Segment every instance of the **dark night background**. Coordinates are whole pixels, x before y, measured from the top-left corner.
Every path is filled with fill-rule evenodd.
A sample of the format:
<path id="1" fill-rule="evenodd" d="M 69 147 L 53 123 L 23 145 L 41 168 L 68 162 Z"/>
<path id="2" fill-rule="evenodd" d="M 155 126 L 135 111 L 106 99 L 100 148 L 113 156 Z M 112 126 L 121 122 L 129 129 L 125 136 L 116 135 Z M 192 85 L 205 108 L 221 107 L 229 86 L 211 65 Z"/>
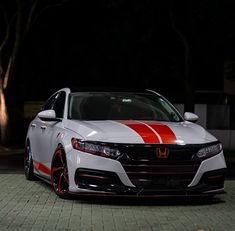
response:
<path id="1" fill-rule="evenodd" d="M 85 1 L 71 0 L 58 1 L 54 0 L 46 1 L 38 1 L 34 16 L 34 20 L 27 34 L 22 38 L 20 47 L 10 81 L 8 96 L 9 105 L 13 108 L 17 105 L 23 105 L 23 101 L 45 100 L 54 92 L 60 88 L 69 86 L 88 87 L 98 86 L 105 87 L 151 88 L 163 94 L 174 103 L 193 103 L 199 100 L 194 92 L 203 91 L 224 92 L 224 84 L 225 62 L 233 63 L 235 59 L 234 28 L 235 17 L 233 1 L 223 0 L 195 0 L 191 1 L 185 0 L 178 1 L 170 0 L 164 1 L 138 0 L 134 1 L 120 0 Z M 6 10 L 8 15 L 13 15 L 17 10 L 17 0 L 11 1 L 3 0 L 0 5 Z M 18 0 L 18 2 L 24 2 L 22 25 L 26 21 L 29 10 L 35 0 Z M 9 56 L 10 48 L 14 42 L 14 31 L 11 36 L 3 57 Z M 229 66 L 229 76 L 235 79 L 234 64 Z M 2 39 L 5 32 L 3 20 L 1 21 L 0 35 Z M 201 102 L 206 103 L 209 97 L 201 98 Z M 217 99 L 213 96 L 215 103 Z"/>
<path id="2" fill-rule="evenodd" d="M 21 54 L 21 63 L 18 74 L 23 80 L 25 100 L 42 100 L 51 93 L 61 87 L 73 85 L 80 86 L 90 86 L 143 87 L 152 88 L 170 96 L 174 94 L 183 99 L 185 90 L 184 82 L 185 60 L 185 50 L 183 42 L 172 26 L 169 10 L 171 6 L 174 16 L 174 22 L 184 35 L 189 46 L 190 52 L 190 74 L 194 80 L 193 85 L 194 90 L 223 90 L 223 76 L 224 68 L 225 50 L 224 35 L 233 27 L 226 28 L 229 9 L 224 1 L 171 1 L 135 1 L 109 0 L 105 1 L 68 1 L 62 6 L 49 9 L 39 16 L 28 36 Z"/>

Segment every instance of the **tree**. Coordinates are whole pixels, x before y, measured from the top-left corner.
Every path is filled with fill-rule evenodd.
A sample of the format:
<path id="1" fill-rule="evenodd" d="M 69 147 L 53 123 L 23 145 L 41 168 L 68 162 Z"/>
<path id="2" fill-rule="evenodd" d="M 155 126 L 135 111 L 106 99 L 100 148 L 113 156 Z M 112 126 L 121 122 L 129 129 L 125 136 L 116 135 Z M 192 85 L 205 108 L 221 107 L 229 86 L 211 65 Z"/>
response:
<path id="1" fill-rule="evenodd" d="M 223 2 L 219 0 L 214 1 L 210 0 L 200 0 L 196 2 L 183 0 L 181 1 L 169 0 L 169 16 L 171 25 L 173 30 L 178 37 L 182 45 L 182 52 L 184 55 L 184 70 L 183 74 L 184 78 L 185 100 L 185 111 L 194 111 L 195 91 L 223 90 L 223 34 L 222 30 L 223 22 Z M 209 79 L 213 76 L 213 80 Z"/>
<path id="2" fill-rule="evenodd" d="M 11 82 L 12 78 L 15 78 L 14 74 L 14 70 L 16 67 L 18 56 L 21 51 L 23 44 L 35 22 L 38 18 L 42 16 L 44 12 L 52 8 L 61 6 L 70 0 L 48 0 L 50 1 L 42 0 L 15 0 L 14 4 L 10 1 L 5 0 L 0 2 L 0 17 L 2 22 L 2 26 L 5 30 L 0 36 L 0 142 L 3 144 L 7 144 L 9 137 L 8 131 L 9 120 L 7 102 L 6 98 L 8 89 Z"/>
<path id="3" fill-rule="evenodd" d="M 190 72 L 191 56 L 191 52 L 189 43 L 188 39 L 186 35 L 180 27 L 176 22 L 176 18 L 174 14 L 174 1 L 170 1 L 169 8 L 169 13 L 170 21 L 173 31 L 177 34 L 181 41 L 183 45 L 184 51 L 184 74 L 183 72 L 184 78 L 184 85 L 186 96 L 185 107 L 185 111 L 194 111 L 194 101 L 193 97 L 194 91 L 193 80 L 192 76 Z"/>

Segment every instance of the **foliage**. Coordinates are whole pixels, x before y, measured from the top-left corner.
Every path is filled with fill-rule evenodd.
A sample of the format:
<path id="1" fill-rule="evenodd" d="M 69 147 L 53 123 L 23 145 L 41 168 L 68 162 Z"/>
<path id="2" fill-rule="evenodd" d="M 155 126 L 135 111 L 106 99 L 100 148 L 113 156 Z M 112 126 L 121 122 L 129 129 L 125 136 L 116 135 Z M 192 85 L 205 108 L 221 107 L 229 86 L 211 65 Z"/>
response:
<path id="1" fill-rule="evenodd" d="M 1 142 L 6 143 L 8 138 L 6 134 L 7 133 L 8 121 L 7 107 L 5 97 L 6 99 L 5 93 L 11 80 L 17 62 L 17 58 L 22 47 L 23 43 L 29 34 L 31 28 L 34 24 L 38 17 L 42 16 L 44 12 L 54 7 L 59 7 L 69 1 L 67 0 L 52 0 L 48 1 L 44 0 L 15 0 L 14 2 L 6 0 L 0 2 L 0 25 L 2 29 L 0 36 L 0 132 Z"/>

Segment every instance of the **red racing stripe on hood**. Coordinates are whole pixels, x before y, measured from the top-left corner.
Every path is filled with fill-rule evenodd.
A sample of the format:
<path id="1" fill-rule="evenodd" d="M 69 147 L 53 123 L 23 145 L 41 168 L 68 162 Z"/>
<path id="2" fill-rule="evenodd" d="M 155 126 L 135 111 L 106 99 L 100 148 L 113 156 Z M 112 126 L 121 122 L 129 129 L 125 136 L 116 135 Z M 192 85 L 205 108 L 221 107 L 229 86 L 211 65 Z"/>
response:
<path id="1" fill-rule="evenodd" d="M 162 143 L 167 144 L 175 144 L 177 139 L 174 133 L 171 128 L 164 124 L 162 124 L 158 122 L 145 121 L 144 123 L 145 123 L 155 130 L 160 136 L 162 140 Z"/>
<path id="2" fill-rule="evenodd" d="M 127 126 L 136 132 L 142 138 L 145 143 L 152 144 L 161 143 L 159 139 L 152 129 L 148 126 L 142 123 L 136 122 L 138 121 L 126 120 L 118 120 L 120 121 L 115 121 L 121 123 Z"/>

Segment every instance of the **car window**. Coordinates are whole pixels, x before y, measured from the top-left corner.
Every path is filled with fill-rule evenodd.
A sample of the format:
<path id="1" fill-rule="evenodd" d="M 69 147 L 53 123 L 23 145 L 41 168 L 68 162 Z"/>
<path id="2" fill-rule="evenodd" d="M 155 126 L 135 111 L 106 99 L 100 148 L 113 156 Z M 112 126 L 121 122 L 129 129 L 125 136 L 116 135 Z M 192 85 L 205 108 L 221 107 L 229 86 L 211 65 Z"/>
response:
<path id="1" fill-rule="evenodd" d="M 82 92 L 78 93 L 75 93 L 71 95 L 69 110 L 69 118 L 80 120 L 147 120 L 164 121 L 168 121 L 177 122 L 182 121 L 182 119 L 176 110 L 163 98 L 157 95 L 153 94 L 124 93 L 108 92 Z"/>
<path id="2" fill-rule="evenodd" d="M 55 109 L 56 117 L 59 118 L 63 118 L 64 108 L 65 105 L 66 93 L 63 91 L 59 93 L 56 97 L 56 101 L 54 103 L 52 108 L 53 108 L 54 111 Z"/>
<path id="3" fill-rule="evenodd" d="M 42 109 L 43 110 L 48 110 L 53 109 L 53 106 L 57 98 L 59 93 L 55 93 L 57 94 L 52 95 L 46 102 Z"/>

